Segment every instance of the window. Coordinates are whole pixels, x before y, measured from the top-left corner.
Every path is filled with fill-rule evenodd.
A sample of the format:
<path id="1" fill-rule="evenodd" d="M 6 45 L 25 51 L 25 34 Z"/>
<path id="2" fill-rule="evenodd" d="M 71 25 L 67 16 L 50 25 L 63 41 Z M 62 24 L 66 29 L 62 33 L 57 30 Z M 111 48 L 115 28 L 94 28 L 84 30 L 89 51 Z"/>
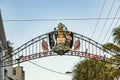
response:
<path id="1" fill-rule="evenodd" d="M 16 69 L 14 67 L 13 71 L 13 75 L 16 75 Z"/>

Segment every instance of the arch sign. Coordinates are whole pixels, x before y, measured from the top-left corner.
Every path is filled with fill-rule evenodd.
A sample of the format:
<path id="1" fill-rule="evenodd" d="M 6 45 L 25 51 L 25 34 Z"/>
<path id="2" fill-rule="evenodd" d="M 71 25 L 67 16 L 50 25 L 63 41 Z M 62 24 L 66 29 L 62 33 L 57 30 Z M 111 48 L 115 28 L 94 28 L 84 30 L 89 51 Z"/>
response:
<path id="1" fill-rule="evenodd" d="M 11 61 L 11 56 L 9 57 L 4 57 L 6 56 L 1 57 L 2 64 L 3 66 L 16 64 L 21 63 L 26 61 L 43 57 L 57 55 L 68 55 L 81 57 L 90 58 L 98 60 L 104 60 L 114 55 L 114 53 L 108 52 L 103 51 L 102 45 L 95 41 L 91 39 L 80 34 L 75 33 L 71 31 L 68 31 L 66 27 L 61 23 L 59 23 L 57 28 L 54 28 L 54 31 L 52 31 L 46 34 L 41 35 L 27 42 L 13 51 L 12 56 L 13 61 L 12 59 Z"/>

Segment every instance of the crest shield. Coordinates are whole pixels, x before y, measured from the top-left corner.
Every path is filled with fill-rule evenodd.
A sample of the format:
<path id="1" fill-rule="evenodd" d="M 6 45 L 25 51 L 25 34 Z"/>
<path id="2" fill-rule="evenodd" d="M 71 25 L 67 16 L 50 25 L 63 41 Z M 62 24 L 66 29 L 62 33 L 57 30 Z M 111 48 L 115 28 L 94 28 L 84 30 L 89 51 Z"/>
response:
<path id="1" fill-rule="evenodd" d="M 58 28 L 59 29 L 49 33 L 49 44 L 52 51 L 58 53 L 59 55 L 63 55 L 71 49 L 73 45 L 73 33 L 69 31 L 62 29 L 65 28 L 61 25 L 59 25 Z"/>

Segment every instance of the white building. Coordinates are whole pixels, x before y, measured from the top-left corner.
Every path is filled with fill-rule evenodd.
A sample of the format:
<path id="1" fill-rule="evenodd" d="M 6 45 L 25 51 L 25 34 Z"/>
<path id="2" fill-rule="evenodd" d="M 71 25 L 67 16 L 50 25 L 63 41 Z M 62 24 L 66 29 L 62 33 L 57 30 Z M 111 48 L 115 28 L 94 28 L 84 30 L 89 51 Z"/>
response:
<path id="1" fill-rule="evenodd" d="M 0 68 L 0 80 L 3 80 L 3 68 L 1 67 Z M 0 58 L 2 55 L 2 49 L 3 51 L 2 47 L 2 43 L 0 39 Z M 1 66 L 1 59 L 0 60 L 0 66 Z"/>
<path id="2" fill-rule="evenodd" d="M 7 42 L 4 29 L 2 18 L 1 14 L 1 10 L 0 12 L 0 57 L 4 55 L 5 55 L 5 52 L 6 50 L 7 52 L 8 47 L 7 49 L 8 45 L 7 47 Z M 0 80 L 12 80 L 13 76 L 12 73 L 13 75 L 13 67 L 11 66 L 7 67 L 0 67 Z M 0 66 L 2 62 L 1 63 L 1 58 L 0 61 Z M 6 54 L 6 55 L 8 55 L 9 57 L 10 54 Z M 11 57 L 11 59 L 12 59 L 12 58 Z"/>

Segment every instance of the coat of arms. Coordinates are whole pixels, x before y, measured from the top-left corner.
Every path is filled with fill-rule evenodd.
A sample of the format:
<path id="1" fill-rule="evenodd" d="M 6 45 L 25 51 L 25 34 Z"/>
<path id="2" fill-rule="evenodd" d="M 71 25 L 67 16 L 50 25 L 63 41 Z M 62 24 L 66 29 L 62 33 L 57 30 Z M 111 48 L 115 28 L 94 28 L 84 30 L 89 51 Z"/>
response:
<path id="1" fill-rule="evenodd" d="M 62 55 L 69 51 L 72 47 L 73 45 L 73 33 L 67 30 L 67 29 L 61 22 L 58 26 L 58 28 L 55 28 L 54 31 L 49 33 L 49 44 L 52 51 L 58 53 L 60 55 Z"/>

